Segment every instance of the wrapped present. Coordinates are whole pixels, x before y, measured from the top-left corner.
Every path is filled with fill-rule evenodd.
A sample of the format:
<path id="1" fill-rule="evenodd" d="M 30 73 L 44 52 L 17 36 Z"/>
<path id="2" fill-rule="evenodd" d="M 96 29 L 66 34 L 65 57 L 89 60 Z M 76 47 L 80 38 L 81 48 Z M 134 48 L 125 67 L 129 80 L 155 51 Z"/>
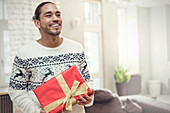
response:
<path id="1" fill-rule="evenodd" d="M 58 113 L 64 110 L 72 110 L 72 106 L 80 99 L 79 96 L 80 94 L 83 98 L 85 93 L 86 94 L 90 95 L 91 91 L 89 87 L 83 78 L 76 66 L 77 65 L 73 65 L 73 66 L 64 71 L 60 74 L 54 77 L 45 83 L 33 90 L 39 101 L 43 109 L 51 113 Z"/>

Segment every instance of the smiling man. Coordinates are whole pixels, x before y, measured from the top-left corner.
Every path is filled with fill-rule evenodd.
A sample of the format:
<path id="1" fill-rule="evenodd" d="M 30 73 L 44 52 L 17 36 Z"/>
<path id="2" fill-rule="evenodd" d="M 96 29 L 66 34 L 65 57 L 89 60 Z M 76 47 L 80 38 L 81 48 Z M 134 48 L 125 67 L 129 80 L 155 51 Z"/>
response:
<path id="1" fill-rule="evenodd" d="M 14 60 L 13 65 L 12 72 L 10 80 L 9 89 L 9 94 L 12 100 L 20 109 L 24 113 L 48 113 L 42 109 L 33 91 L 36 88 L 60 73 L 73 65 L 76 65 L 83 77 L 92 90 L 92 82 L 85 57 L 84 51 L 82 45 L 76 42 L 66 38 L 58 36 L 61 34 L 62 22 L 61 13 L 53 2 L 43 2 L 37 6 L 33 19 L 36 26 L 40 30 L 41 37 L 39 40 L 33 41 L 23 47 L 19 49 Z M 93 104 L 94 89 L 91 96 L 85 95 L 85 99 L 80 96 L 80 100 L 73 107 L 73 111 L 62 111 L 65 113 L 85 113 L 83 105 L 88 106 Z"/>

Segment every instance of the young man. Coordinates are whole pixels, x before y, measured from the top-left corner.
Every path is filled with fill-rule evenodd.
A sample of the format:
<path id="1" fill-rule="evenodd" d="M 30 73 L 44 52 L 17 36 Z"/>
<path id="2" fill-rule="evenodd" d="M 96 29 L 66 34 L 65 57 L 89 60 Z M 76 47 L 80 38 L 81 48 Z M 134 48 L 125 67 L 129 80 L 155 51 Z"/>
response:
<path id="1" fill-rule="evenodd" d="M 53 2 L 43 2 L 36 8 L 35 13 L 33 19 L 36 26 L 39 30 L 41 34 L 41 38 L 37 41 L 33 41 L 27 45 L 19 49 L 14 60 L 13 65 L 12 74 L 10 80 L 9 90 L 9 94 L 14 103 L 20 108 L 23 113 L 48 113 L 42 109 L 34 93 L 33 94 L 33 89 L 34 89 L 52 78 L 68 68 L 73 65 L 76 65 L 85 80 L 89 85 L 92 89 L 92 81 L 87 67 L 87 63 L 85 59 L 85 55 L 82 46 L 78 43 L 70 40 L 63 37 L 59 37 L 60 32 L 61 34 L 62 22 L 61 13 Z M 93 102 L 94 90 L 92 90 L 92 96 L 85 95 L 85 99 L 80 96 L 80 101 L 76 101 L 79 103 L 73 106 L 73 111 L 64 111 L 64 113 L 85 113 L 83 105 L 88 106 L 92 105 Z"/>

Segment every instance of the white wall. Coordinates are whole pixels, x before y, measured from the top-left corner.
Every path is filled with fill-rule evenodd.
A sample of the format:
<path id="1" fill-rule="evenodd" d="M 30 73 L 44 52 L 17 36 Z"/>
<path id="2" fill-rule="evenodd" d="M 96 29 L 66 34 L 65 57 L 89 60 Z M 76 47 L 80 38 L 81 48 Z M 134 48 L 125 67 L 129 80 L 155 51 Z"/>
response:
<path id="1" fill-rule="evenodd" d="M 170 31 L 169 33 L 170 29 L 170 5 L 166 5 L 166 22 L 167 28 L 166 26 L 167 30 L 167 45 L 168 49 L 167 51 L 168 53 L 167 52 L 168 56 L 168 61 L 170 65 Z M 170 91 L 170 88 L 169 89 Z"/>
<path id="2" fill-rule="evenodd" d="M 60 6 L 62 14 L 61 14 L 63 19 L 63 23 L 62 34 L 64 37 L 72 39 L 79 42 L 83 44 L 84 23 L 83 24 L 84 19 L 84 15 L 83 12 L 84 14 L 83 10 L 84 12 L 83 1 L 81 0 L 60 0 Z M 77 27 L 72 27 L 71 25 L 71 21 L 74 17 L 78 17 L 80 20 L 80 25 Z"/>
<path id="3" fill-rule="evenodd" d="M 170 65 L 168 65 L 167 58 L 167 36 L 166 21 L 170 21 L 168 20 L 166 20 L 166 9 L 165 5 L 160 6 L 154 7 L 150 9 L 150 17 L 151 35 L 151 44 L 150 42 L 151 48 L 151 69 L 152 73 L 151 78 L 153 79 L 160 80 L 162 84 L 162 94 L 166 94 L 168 90 L 168 78 L 170 78 Z"/>
<path id="4" fill-rule="evenodd" d="M 142 89 L 143 93 L 149 93 L 148 90 L 148 81 L 152 79 L 155 80 L 160 80 L 161 82 L 161 94 L 167 94 L 168 92 L 168 78 L 170 78 L 169 73 L 170 75 L 170 65 L 168 65 L 168 61 L 167 38 L 167 32 L 168 34 L 167 27 L 167 17 L 166 17 L 168 13 L 167 12 L 168 8 L 164 5 L 158 5 L 156 6 L 147 8 L 141 7 L 138 8 L 138 27 L 139 35 L 138 33 L 139 39 L 139 57 L 140 71 L 143 72 L 142 77 Z"/>
<path id="5" fill-rule="evenodd" d="M 150 55 L 151 53 L 150 48 L 151 50 L 150 45 L 150 9 L 148 8 L 140 7 L 139 6 L 137 10 L 138 14 L 138 33 L 139 49 L 139 71 L 143 73 L 141 74 L 142 78 L 142 92 L 143 94 L 147 94 L 148 92 L 148 81 L 151 77 L 151 55 Z"/>
<path id="6" fill-rule="evenodd" d="M 117 7 L 115 3 L 107 2 L 102 2 L 102 18 L 103 26 L 102 24 L 103 32 L 103 38 L 102 36 L 103 42 L 103 66 L 104 74 L 103 72 L 104 83 L 104 87 L 109 89 L 113 91 L 114 92 L 116 92 L 115 87 L 114 79 L 113 75 L 115 66 L 119 63 L 118 54 L 118 38 L 117 33 L 118 27 L 117 18 L 117 11 L 116 9 Z"/>
<path id="7" fill-rule="evenodd" d="M 155 80 L 160 80 L 161 82 L 161 94 L 167 94 L 168 92 L 168 78 L 170 78 L 169 73 L 170 75 L 170 63 L 168 66 L 168 52 L 167 47 L 168 49 L 167 42 L 167 32 L 168 34 L 167 25 L 168 19 L 167 14 L 169 14 L 169 8 L 166 7 L 166 5 L 156 5 L 158 6 L 150 7 L 139 7 L 137 8 L 138 20 L 137 19 L 138 25 L 138 30 L 139 50 L 139 72 L 143 72 L 142 75 L 142 93 L 147 94 L 145 93 L 149 93 L 148 90 L 148 81 L 152 79 Z"/>
<path id="8" fill-rule="evenodd" d="M 128 7 L 127 10 L 127 29 L 128 33 L 126 38 L 129 40 L 125 43 L 128 43 L 128 47 L 127 48 L 128 53 L 127 57 L 128 56 L 127 60 L 128 64 L 127 62 L 127 68 L 129 72 L 138 73 L 139 71 L 139 55 L 138 40 L 138 22 L 137 17 L 138 19 L 137 15 L 138 17 L 137 7 L 135 6 L 131 6 L 133 7 Z"/>

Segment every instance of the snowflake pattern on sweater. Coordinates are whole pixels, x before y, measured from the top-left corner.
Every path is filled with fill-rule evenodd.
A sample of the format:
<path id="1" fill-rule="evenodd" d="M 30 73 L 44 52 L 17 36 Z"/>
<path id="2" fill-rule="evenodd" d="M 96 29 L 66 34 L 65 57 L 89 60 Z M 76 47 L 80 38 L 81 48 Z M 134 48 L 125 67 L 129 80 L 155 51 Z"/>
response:
<path id="1" fill-rule="evenodd" d="M 87 63 L 86 61 L 84 52 L 74 53 L 70 53 L 72 52 L 68 53 L 55 55 L 45 56 L 33 57 L 25 58 L 23 59 L 18 56 L 17 55 L 14 59 L 12 73 L 9 86 L 10 87 L 17 90 L 23 90 L 28 89 L 26 90 L 31 91 L 47 81 L 73 65 L 76 65 L 85 80 L 86 81 L 90 80 L 90 76 L 89 72 L 87 68 Z"/>

